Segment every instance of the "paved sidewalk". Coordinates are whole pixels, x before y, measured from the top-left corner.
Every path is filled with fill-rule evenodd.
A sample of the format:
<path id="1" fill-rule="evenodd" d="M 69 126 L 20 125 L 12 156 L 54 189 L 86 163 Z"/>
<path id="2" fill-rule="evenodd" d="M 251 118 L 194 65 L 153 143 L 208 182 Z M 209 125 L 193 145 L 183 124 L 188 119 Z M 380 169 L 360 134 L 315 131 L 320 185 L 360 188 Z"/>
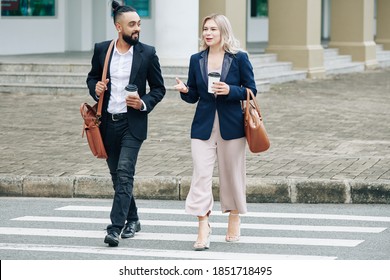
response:
<path id="1" fill-rule="evenodd" d="M 271 141 L 270 151 L 255 155 L 247 152 L 248 202 L 356 203 L 390 203 L 390 68 L 343 75 L 321 80 L 308 80 L 276 85 L 268 92 L 257 95 Z M 90 152 L 85 138 L 81 138 L 82 122 L 78 106 L 85 101 L 93 103 L 86 91 L 85 96 L 67 96 L 12 94 L 0 93 L 0 195 L 19 196 L 98 197 L 110 197 L 112 193 L 108 170 L 104 160 L 94 158 Z M 137 198 L 172 199 L 185 199 L 189 187 L 192 171 L 189 132 L 195 106 L 182 102 L 176 94 L 170 92 L 149 116 L 149 136 L 142 146 L 137 166 L 135 192 Z M 218 200 L 218 174 L 216 166 L 214 192 Z"/>

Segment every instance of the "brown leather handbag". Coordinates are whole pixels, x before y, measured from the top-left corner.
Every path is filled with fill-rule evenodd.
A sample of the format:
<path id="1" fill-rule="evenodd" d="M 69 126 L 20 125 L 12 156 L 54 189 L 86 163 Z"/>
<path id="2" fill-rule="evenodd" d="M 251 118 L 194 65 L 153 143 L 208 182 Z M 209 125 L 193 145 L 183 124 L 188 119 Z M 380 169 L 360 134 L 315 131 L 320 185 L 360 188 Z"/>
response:
<path id="1" fill-rule="evenodd" d="M 103 101 L 104 97 L 104 92 L 100 95 L 98 103 L 92 106 L 86 103 L 81 103 L 80 109 L 81 115 L 84 120 L 82 138 L 86 133 L 87 140 L 91 151 L 93 155 L 99 158 L 107 159 L 108 158 L 103 142 L 99 127 L 100 123 L 101 114 Z M 115 40 L 110 43 L 105 59 L 103 71 L 102 76 L 102 81 L 106 80 L 109 59 Z"/>
<path id="2" fill-rule="evenodd" d="M 244 118 L 244 124 L 245 134 L 250 151 L 254 153 L 258 153 L 263 152 L 269 149 L 270 143 L 263 121 L 260 111 L 260 109 L 255 96 L 251 90 L 247 88 L 247 97 L 245 106 L 243 110 Z"/>

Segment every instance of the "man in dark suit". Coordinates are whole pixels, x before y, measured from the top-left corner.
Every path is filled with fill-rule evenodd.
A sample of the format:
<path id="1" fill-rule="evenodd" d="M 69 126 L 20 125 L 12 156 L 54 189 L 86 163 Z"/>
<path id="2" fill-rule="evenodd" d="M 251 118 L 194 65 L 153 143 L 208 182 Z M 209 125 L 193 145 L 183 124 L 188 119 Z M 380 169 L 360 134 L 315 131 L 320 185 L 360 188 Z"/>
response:
<path id="1" fill-rule="evenodd" d="M 133 185 L 136 163 L 139 151 L 143 142 L 147 136 L 147 129 L 148 115 L 166 94 L 159 62 L 155 48 L 139 42 L 140 22 L 140 17 L 132 7 L 119 5 L 115 0 L 112 4 L 115 26 L 118 33 L 118 37 L 111 53 L 108 65 L 107 79 L 101 82 L 104 60 L 111 41 L 107 41 L 95 44 L 94 53 L 91 62 L 92 66 L 87 78 L 87 84 L 91 96 L 98 102 L 100 95 L 104 92 L 101 122 L 100 129 L 108 157 L 107 161 L 115 192 L 110 216 L 111 224 L 107 226 L 107 234 L 104 240 L 109 246 L 118 246 L 120 235 L 122 239 L 134 237 L 135 233 L 141 230 L 136 204 L 133 195 Z M 125 88 L 129 84 L 134 84 L 138 89 L 138 93 L 129 95 Z M 148 82 L 150 91 L 146 94 L 146 82 Z"/>

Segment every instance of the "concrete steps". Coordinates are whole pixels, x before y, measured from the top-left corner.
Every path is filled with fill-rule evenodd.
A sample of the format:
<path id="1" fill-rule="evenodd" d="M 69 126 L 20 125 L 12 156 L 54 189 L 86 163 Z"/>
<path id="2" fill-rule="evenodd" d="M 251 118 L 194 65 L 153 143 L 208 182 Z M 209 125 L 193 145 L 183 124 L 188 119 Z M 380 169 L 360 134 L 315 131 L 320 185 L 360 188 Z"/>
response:
<path id="1" fill-rule="evenodd" d="M 74 95 L 83 94 L 88 95 L 88 91 L 85 80 L 90 69 L 90 57 L 85 54 L 81 60 L 78 53 L 71 56 L 67 55 L 65 59 L 63 57 L 59 59 L 54 55 L 40 56 L 36 55 L 28 59 L 24 58 L 16 59 L 9 58 L 5 59 L 0 57 L 0 92 L 4 92 L 13 93 L 20 92 L 32 94 L 63 94 Z M 253 66 L 257 88 L 259 92 L 264 92 L 269 91 L 271 85 L 274 84 L 306 79 L 307 75 L 307 71 L 294 71 L 291 62 L 278 62 L 276 54 L 255 53 L 248 55 Z M 352 62 L 350 56 L 339 54 L 337 49 L 324 49 L 324 64 L 326 71 L 326 75 L 332 75 L 355 72 L 360 72 L 364 71 L 364 63 Z M 176 66 L 162 65 L 162 69 L 165 85 L 167 89 L 167 96 L 179 96 L 173 89 L 175 82 L 175 76 L 185 81 L 187 80 L 188 70 L 188 66 Z M 377 57 L 380 67 L 390 67 L 390 51 L 385 51 L 382 46 L 377 45 Z"/>
<path id="2" fill-rule="evenodd" d="M 356 62 L 352 62 L 352 59 L 350 55 L 339 55 L 338 49 L 330 48 L 325 48 L 324 51 L 324 65 L 327 76 L 341 74 L 357 72 L 363 72 L 365 69 L 364 63 Z"/>
<path id="3" fill-rule="evenodd" d="M 6 72 L 13 73 L 29 73 L 27 72 L 35 73 L 88 73 L 91 67 L 89 63 L 80 63 L 76 64 L 74 63 L 60 62 L 56 62 L 55 59 L 50 63 L 45 62 L 41 62 L 21 63 L 16 61 L 0 62 L 0 73 Z"/>
<path id="4" fill-rule="evenodd" d="M 385 50 L 383 49 L 383 45 L 377 45 L 376 53 L 377 55 L 377 59 L 380 67 L 384 68 L 389 67 L 390 67 L 390 50 Z"/>
<path id="5" fill-rule="evenodd" d="M 85 81 L 90 68 L 89 62 L 76 63 L 72 62 L 57 62 L 54 57 L 51 62 L 45 59 L 41 62 L 29 62 L 23 63 L 16 61 L 15 62 L 8 60 L 5 62 L 0 63 L 0 91 L 9 93 L 20 92 L 32 94 L 36 93 L 43 94 L 70 94 L 68 95 L 84 94 L 89 95 Z M 276 56 L 272 54 L 257 54 L 249 56 L 253 65 L 257 87 L 259 92 L 265 92 L 269 90 L 270 84 L 298 80 L 306 78 L 306 72 L 302 71 L 292 71 L 292 63 L 278 62 Z M 169 66 L 163 65 L 162 69 L 165 85 L 168 91 L 167 96 L 171 95 L 178 96 L 177 92 L 173 91 L 173 87 L 176 83 L 174 77 L 178 77 L 184 81 L 187 81 L 188 70 L 188 66 Z"/>
<path id="6" fill-rule="evenodd" d="M 0 91 L 8 93 L 18 93 L 20 92 L 30 94 L 76 94 L 88 94 L 86 83 L 86 77 L 90 67 L 88 64 L 58 63 L 54 61 L 51 63 L 28 63 L 10 62 L 0 63 Z"/>
<path id="7" fill-rule="evenodd" d="M 332 75 L 364 71 L 365 69 L 364 63 L 358 62 L 352 62 L 351 56 L 347 55 L 339 55 L 337 49 L 328 48 L 330 49 L 324 49 L 324 64 L 326 71 L 326 75 Z M 383 68 L 390 67 L 390 51 L 384 50 L 382 45 L 376 45 L 376 54 L 377 60 L 379 64 L 379 67 Z"/>
<path id="8" fill-rule="evenodd" d="M 267 86 L 265 91 L 268 91 L 271 84 L 275 84 L 293 81 L 307 79 L 307 71 L 298 71 L 292 70 L 293 66 L 291 62 L 281 62 L 277 61 L 277 54 L 253 54 L 249 57 L 253 67 L 254 71 L 255 79 L 257 83 L 262 83 Z M 265 90 L 258 89 L 258 91 L 262 92 Z"/>
<path id="9" fill-rule="evenodd" d="M 86 74 L 81 72 L 7 72 L 1 73 L 0 80 L 0 84 L 8 83 L 13 84 L 48 84 L 58 84 L 56 85 L 64 84 L 79 85 L 86 84 Z"/>

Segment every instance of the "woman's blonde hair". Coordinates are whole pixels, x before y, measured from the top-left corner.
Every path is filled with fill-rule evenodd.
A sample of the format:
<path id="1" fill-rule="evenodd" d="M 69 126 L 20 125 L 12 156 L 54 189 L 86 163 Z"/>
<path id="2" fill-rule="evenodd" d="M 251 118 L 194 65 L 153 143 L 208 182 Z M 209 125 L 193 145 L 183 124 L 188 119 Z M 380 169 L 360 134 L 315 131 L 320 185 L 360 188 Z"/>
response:
<path id="1" fill-rule="evenodd" d="M 203 19 L 202 26 L 202 33 L 205 23 L 209 20 L 214 20 L 217 25 L 221 35 L 221 46 L 226 52 L 234 54 L 238 53 L 239 51 L 243 51 L 240 46 L 239 40 L 235 38 L 231 24 L 227 17 L 223 15 L 219 14 L 212 14 L 207 16 Z M 204 50 L 208 48 L 202 35 L 200 41 L 200 50 Z"/>

